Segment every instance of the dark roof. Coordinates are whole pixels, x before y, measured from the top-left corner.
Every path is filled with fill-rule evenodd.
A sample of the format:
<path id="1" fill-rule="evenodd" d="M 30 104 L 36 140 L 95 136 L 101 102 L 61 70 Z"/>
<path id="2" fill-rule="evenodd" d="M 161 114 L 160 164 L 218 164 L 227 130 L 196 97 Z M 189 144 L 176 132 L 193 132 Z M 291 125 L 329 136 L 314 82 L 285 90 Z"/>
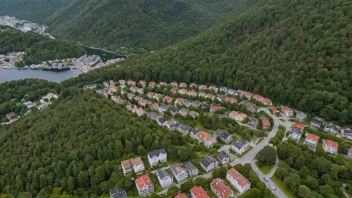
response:
<path id="1" fill-rule="evenodd" d="M 184 162 L 183 165 L 185 168 L 186 169 L 189 171 L 191 171 L 197 169 L 197 167 L 190 161 L 186 161 L 188 162 Z"/>
<path id="2" fill-rule="evenodd" d="M 241 149 L 244 145 L 248 143 L 248 141 L 244 139 L 242 139 L 237 141 L 236 141 L 234 145 L 236 148 Z"/>
<path id="3" fill-rule="evenodd" d="M 344 134 L 349 133 L 347 134 L 351 134 L 352 132 L 352 130 L 349 128 L 344 128 Z"/>
<path id="4" fill-rule="evenodd" d="M 178 108 L 174 106 L 171 106 L 167 109 L 170 111 L 177 112 L 180 110 Z"/>
<path id="5" fill-rule="evenodd" d="M 191 127 L 187 125 L 181 124 L 178 126 L 178 129 L 180 129 L 184 131 L 188 131 L 191 130 Z"/>
<path id="6" fill-rule="evenodd" d="M 155 156 L 159 156 L 162 152 L 162 154 L 166 154 L 166 151 L 163 147 L 162 149 L 156 150 L 149 152 L 148 151 L 148 156 L 151 158 Z"/>
<path id="7" fill-rule="evenodd" d="M 216 154 L 217 159 L 221 160 L 221 161 L 225 158 L 229 158 L 230 157 L 225 151 L 221 151 Z"/>
<path id="8" fill-rule="evenodd" d="M 258 124 L 258 120 L 256 118 L 252 117 L 251 117 L 248 122 L 250 124 Z"/>
<path id="9" fill-rule="evenodd" d="M 84 88 L 94 88 L 98 85 L 96 84 L 93 84 L 89 85 L 85 85 Z"/>
<path id="10" fill-rule="evenodd" d="M 219 129 L 214 132 L 216 136 L 220 137 L 224 139 L 227 139 L 230 135 L 231 137 L 230 133 L 226 132 L 227 131 L 219 130 Z"/>
<path id="11" fill-rule="evenodd" d="M 210 107 L 210 105 L 205 103 L 200 103 L 201 108 L 204 108 L 205 109 Z"/>
<path id="12" fill-rule="evenodd" d="M 156 171 L 158 176 L 160 179 L 164 179 L 166 177 L 172 177 L 163 169 L 159 169 Z"/>
<path id="13" fill-rule="evenodd" d="M 125 190 L 121 188 L 115 190 L 111 190 L 110 193 L 110 198 L 127 198 L 127 194 Z"/>
<path id="14" fill-rule="evenodd" d="M 291 132 L 291 133 L 300 134 L 302 133 L 301 129 L 299 128 L 293 128 Z"/>
<path id="15" fill-rule="evenodd" d="M 163 118 L 159 118 L 158 121 L 162 123 L 166 122 L 168 120 L 166 118 L 162 117 Z"/>
<path id="16" fill-rule="evenodd" d="M 237 91 L 235 89 L 231 88 L 227 91 L 230 92 L 236 93 Z"/>
<path id="17" fill-rule="evenodd" d="M 200 130 L 196 128 L 195 128 L 191 130 L 191 133 L 196 134 L 200 132 Z"/>
<path id="18" fill-rule="evenodd" d="M 200 160 L 200 163 L 204 165 L 206 167 L 207 167 L 212 163 L 217 161 L 211 156 L 208 156 L 203 158 Z"/>
<path id="19" fill-rule="evenodd" d="M 154 118 L 158 116 L 158 113 L 154 112 L 150 112 L 149 114 L 148 112 L 148 115 L 150 118 Z"/>

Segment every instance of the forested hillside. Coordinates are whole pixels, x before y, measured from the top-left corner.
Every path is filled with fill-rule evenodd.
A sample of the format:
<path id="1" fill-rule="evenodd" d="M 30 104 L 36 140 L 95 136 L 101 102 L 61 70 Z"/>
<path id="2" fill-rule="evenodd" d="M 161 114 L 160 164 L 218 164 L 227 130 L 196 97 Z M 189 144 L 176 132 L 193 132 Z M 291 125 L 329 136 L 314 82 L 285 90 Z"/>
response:
<path id="1" fill-rule="evenodd" d="M 56 39 L 55 40 L 35 33 L 27 32 L 23 32 L 4 26 L 0 26 L 4 30 L 0 32 L 0 54 L 6 54 L 10 52 L 14 52 L 25 51 L 26 53 L 24 60 L 25 64 L 41 63 L 42 61 L 58 59 L 67 58 L 79 57 L 85 53 L 83 47 L 78 45 L 73 42 Z"/>
<path id="2" fill-rule="evenodd" d="M 127 60 L 123 66 L 115 73 L 120 78 L 142 79 L 158 81 L 182 81 L 222 85 L 239 88 L 261 94 L 272 99 L 276 103 L 288 105 L 320 116 L 328 120 L 334 120 L 344 124 L 352 122 L 352 35 L 352 2 L 341 0 L 332 1 L 324 0 L 290 0 L 286 1 L 274 0 L 248 0 L 235 8 L 231 14 L 215 26 L 196 37 L 159 51 L 152 54 Z"/>
<path id="3" fill-rule="evenodd" d="M 33 22 L 40 23 L 52 13 L 63 5 L 67 3 L 72 0 L 0 0 L 0 16 L 5 15 L 14 16 L 20 19 L 24 20 L 28 20 Z"/>
<path id="4" fill-rule="evenodd" d="M 162 0 L 142 1 L 108 0 L 104 1 L 88 0 L 73 0 L 71 3 L 58 10 L 44 22 L 49 25 L 52 34 L 60 38 L 77 40 L 89 45 L 100 47 L 105 47 L 111 50 L 115 50 L 123 46 L 125 47 L 144 48 L 148 50 L 154 50 L 177 42 L 187 37 L 196 35 L 201 31 L 207 28 L 231 10 L 236 4 L 237 0 L 172 0 L 166 1 Z"/>

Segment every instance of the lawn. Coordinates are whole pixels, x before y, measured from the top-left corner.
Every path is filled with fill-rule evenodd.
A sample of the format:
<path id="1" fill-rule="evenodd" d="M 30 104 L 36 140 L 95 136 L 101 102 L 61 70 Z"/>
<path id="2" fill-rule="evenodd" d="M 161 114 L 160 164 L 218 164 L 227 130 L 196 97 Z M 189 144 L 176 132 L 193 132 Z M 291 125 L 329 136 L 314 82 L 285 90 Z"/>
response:
<path id="1" fill-rule="evenodd" d="M 270 172 L 274 166 L 274 165 L 269 166 L 265 166 L 259 167 L 256 161 L 255 163 L 256 165 L 261 172 L 266 175 L 269 173 L 270 173 Z"/>
<path id="2" fill-rule="evenodd" d="M 297 198 L 297 196 L 295 196 L 283 182 L 278 178 L 274 175 L 275 176 L 271 177 L 271 179 L 276 185 L 287 197 L 292 198 Z"/>
<path id="3" fill-rule="evenodd" d="M 262 137 L 260 138 L 259 139 L 256 144 L 258 145 L 258 144 L 264 140 L 264 138 Z"/>

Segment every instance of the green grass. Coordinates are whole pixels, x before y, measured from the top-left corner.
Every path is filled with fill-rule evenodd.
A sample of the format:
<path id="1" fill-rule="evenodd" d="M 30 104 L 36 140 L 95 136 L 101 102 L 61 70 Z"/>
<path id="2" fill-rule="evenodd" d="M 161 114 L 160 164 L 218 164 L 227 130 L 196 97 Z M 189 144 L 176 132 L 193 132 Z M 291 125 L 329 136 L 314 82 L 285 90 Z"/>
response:
<path id="1" fill-rule="evenodd" d="M 256 165 L 261 172 L 266 175 L 269 173 L 270 173 L 270 172 L 274 166 L 275 165 L 265 166 L 259 167 L 257 162 L 255 162 Z"/>
<path id="2" fill-rule="evenodd" d="M 261 143 L 264 139 L 262 136 L 257 142 L 256 144 L 257 144 Z"/>
<path id="3" fill-rule="evenodd" d="M 281 191 L 289 198 L 296 198 L 298 197 L 294 195 L 284 183 L 283 181 L 282 181 L 274 175 L 275 176 L 271 177 L 272 180 Z"/>

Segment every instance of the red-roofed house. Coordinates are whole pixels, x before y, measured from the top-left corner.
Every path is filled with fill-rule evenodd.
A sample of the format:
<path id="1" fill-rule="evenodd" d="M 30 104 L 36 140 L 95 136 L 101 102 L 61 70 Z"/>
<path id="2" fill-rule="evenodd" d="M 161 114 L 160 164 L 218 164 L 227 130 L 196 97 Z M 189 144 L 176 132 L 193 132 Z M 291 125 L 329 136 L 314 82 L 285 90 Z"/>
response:
<path id="1" fill-rule="evenodd" d="M 142 172 L 145 168 L 144 164 L 140 157 L 136 157 L 138 158 L 132 158 L 131 160 L 133 167 L 134 172 L 137 173 Z"/>
<path id="2" fill-rule="evenodd" d="M 207 86 L 205 85 L 200 85 L 199 88 L 199 90 L 207 90 Z"/>
<path id="3" fill-rule="evenodd" d="M 249 92 L 247 92 L 243 95 L 248 99 L 251 99 L 253 96 L 253 94 Z"/>
<path id="4" fill-rule="evenodd" d="M 225 198 L 234 197 L 234 193 L 231 189 L 231 188 L 227 186 L 224 182 L 224 181 L 219 178 L 217 178 L 213 180 L 210 185 L 212 190 L 217 196 L 219 198 Z"/>
<path id="5" fill-rule="evenodd" d="M 194 90 L 192 90 L 188 92 L 188 96 L 195 97 L 197 96 L 197 92 Z"/>
<path id="6" fill-rule="evenodd" d="M 166 86 L 169 85 L 165 82 L 160 82 L 159 85 L 162 86 Z"/>
<path id="7" fill-rule="evenodd" d="M 154 93 L 153 99 L 158 100 L 156 101 L 160 101 L 162 99 L 162 95 L 157 93 L 155 95 Z"/>
<path id="8" fill-rule="evenodd" d="M 133 166 L 130 160 L 123 160 L 125 161 L 121 161 L 121 166 L 123 170 L 124 175 L 125 175 L 133 171 Z"/>
<path id="9" fill-rule="evenodd" d="M 159 104 L 158 103 L 154 103 L 153 105 L 152 103 L 152 109 L 155 111 L 157 111 L 159 107 Z"/>
<path id="10" fill-rule="evenodd" d="M 194 111 L 190 111 L 189 114 L 192 118 L 195 118 L 199 116 L 199 113 Z"/>
<path id="11" fill-rule="evenodd" d="M 138 104 L 141 106 L 145 107 L 147 105 L 148 101 L 149 100 L 145 99 L 141 98 L 143 99 L 138 100 Z"/>
<path id="12" fill-rule="evenodd" d="M 208 110 L 211 112 L 213 112 L 217 111 L 221 109 L 221 107 L 216 105 L 211 105 L 210 109 Z"/>
<path id="13" fill-rule="evenodd" d="M 178 90 L 179 89 L 175 87 L 171 89 L 170 88 L 170 92 L 174 94 L 176 94 Z"/>
<path id="14" fill-rule="evenodd" d="M 192 83 L 191 82 L 190 87 L 193 88 L 197 87 L 197 84 L 196 83 Z"/>
<path id="15" fill-rule="evenodd" d="M 125 85 L 125 80 L 119 80 L 119 84 L 121 85 Z"/>
<path id="16" fill-rule="evenodd" d="M 154 88 L 156 83 L 154 82 L 149 82 L 149 85 L 147 85 L 151 88 Z"/>
<path id="17" fill-rule="evenodd" d="M 251 183 L 241 174 L 236 170 L 233 168 L 231 168 L 227 173 L 226 177 L 229 182 L 241 193 L 243 193 L 249 190 L 251 185 Z"/>
<path id="18" fill-rule="evenodd" d="M 181 82 L 179 86 L 182 88 L 187 88 L 187 84 L 183 82 Z"/>
<path id="19" fill-rule="evenodd" d="M 324 151 L 329 153 L 332 154 L 337 155 L 338 151 L 338 142 L 337 142 L 330 140 L 323 139 L 323 149 L 326 150 Z"/>
<path id="20" fill-rule="evenodd" d="M 257 102 L 261 102 L 263 98 L 261 95 L 256 94 L 256 95 L 253 96 L 254 100 L 259 101 Z"/>
<path id="21" fill-rule="evenodd" d="M 184 99 L 182 98 L 177 98 L 174 103 L 176 105 L 182 105 L 184 101 Z"/>
<path id="22" fill-rule="evenodd" d="M 152 99 L 154 95 L 154 93 L 153 92 L 149 92 L 148 94 L 147 92 L 147 97 L 150 99 Z"/>
<path id="23" fill-rule="evenodd" d="M 169 96 L 165 96 L 163 100 L 165 102 L 170 103 L 168 104 L 172 103 L 173 99 L 173 98 Z"/>
<path id="24" fill-rule="evenodd" d="M 270 120 L 268 118 L 264 118 L 262 121 L 262 128 L 263 130 L 267 130 L 270 129 L 271 125 Z"/>
<path id="25" fill-rule="evenodd" d="M 139 107 L 140 108 L 134 108 L 132 111 L 132 112 L 138 114 L 136 115 L 140 116 L 144 115 L 145 111 L 144 112 L 143 108 Z"/>
<path id="26" fill-rule="evenodd" d="M 236 98 L 230 97 L 224 97 L 226 98 L 222 101 L 227 102 L 228 102 L 232 104 L 237 103 L 238 102 Z"/>
<path id="27" fill-rule="evenodd" d="M 150 194 L 154 192 L 154 186 L 151 179 L 150 178 L 148 174 L 141 176 L 135 180 L 135 183 L 140 197 L 141 196 L 145 196 Z"/>
<path id="28" fill-rule="evenodd" d="M 128 80 L 127 83 L 128 85 L 132 85 L 135 86 L 136 84 L 136 82 L 132 80 Z"/>
<path id="29" fill-rule="evenodd" d="M 272 101 L 271 100 L 267 98 L 263 98 L 262 101 L 263 104 L 266 105 L 272 105 Z"/>
<path id="30" fill-rule="evenodd" d="M 139 83 L 142 87 L 145 87 L 146 85 L 146 81 L 142 80 L 140 80 Z"/>
<path id="31" fill-rule="evenodd" d="M 186 194 L 182 193 L 177 195 L 173 198 L 188 198 Z"/>
<path id="32" fill-rule="evenodd" d="M 177 92 L 180 94 L 187 94 L 189 92 L 185 89 L 181 89 Z"/>
<path id="33" fill-rule="evenodd" d="M 234 120 L 236 119 L 236 117 L 240 114 L 238 112 L 234 111 L 233 111 L 229 113 L 229 117 Z"/>
<path id="34" fill-rule="evenodd" d="M 241 113 L 236 117 L 236 121 L 240 121 L 240 122 L 244 121 L 247 117 L 247 114 L 243 113 Z"/>
<path id="35" fill-rule="evenodd" d="M 178 83 L 177 82 L 173 82 L 170 84 L 174 87 L 178 87 Z"/>
<path id="36" fill-rule="evenodd" d="M 298 123 L 294 123 L 292 126 L 292 128 L 301 128 L 299 129 L 303 130 L 305 126 L 303 125 L 305 124 Z"/>
<path id="37" fill-rule="evenodd" d="M 294 115 L 294 113 L 293 109 L 289 108 L 291 107 L 286 106 L 282 106 L 281 109 L 282 113 L 286 116 L 289 117 L 293 117 Z"/>
<path id="38" fill-rule="evenodd" d="M 208 90 L 209 89 L 211 91 L 218 92 L 218 88 L 215 86 L 209 86 Z"/>
<path id="39" fill-rule="evenodd" d="M 308 133 L 308 134 L 304 142 L 304 144 L 312 148 L 316 148 L 317 145 L 320 138 L 320 137 L 314 134 Z"/>
<path id="40" fill-rule="evenodd" d="M 208 94 L 204 97 L 207 98 L 213 101 L 215 100 L 215 96 L 214 95 L 209 93 L 210 94 Z"/>
<path id="41" fill-rule="evenodd" d="M 279 112 L 275 107 L 269 107 L 269 109 L 273 112 L 271 113 L 277 114 L 275 113 L 279 113 Z"/>
<path id="42" fill-rule="evenodd" d="M 213 146 L 217 141 L 215 138 L 210 135 L 208 135 L 204 141 L 204 145 L 208 148 L 213 147 Z"/>
<path id="43" fill-rule="evenodd" d="M 190 193 L 191 191 L 191 198 L 210 198 L 206 191 L 200 186 L 201 187 L 193 186 L 195 187 L 191 188 Z"/>

